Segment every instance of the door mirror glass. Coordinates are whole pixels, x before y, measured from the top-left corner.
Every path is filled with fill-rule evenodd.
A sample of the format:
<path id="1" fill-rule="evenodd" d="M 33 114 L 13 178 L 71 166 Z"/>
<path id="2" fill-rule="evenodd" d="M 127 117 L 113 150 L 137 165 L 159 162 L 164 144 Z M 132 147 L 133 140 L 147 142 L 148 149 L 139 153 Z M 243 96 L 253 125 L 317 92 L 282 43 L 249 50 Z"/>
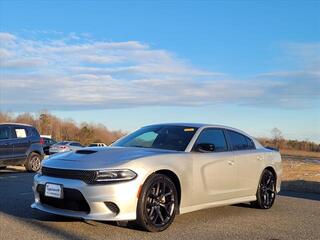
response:
<path id="1" fill-rule="evenodd" d="M 206 153 L 213 152 L 214 152 L 215 148 L 215 145 L 214 144 L 204 143 L 199 143 L 201 144 L 197 144 L 195 147 L 195 151 L 198 152 Z"/>

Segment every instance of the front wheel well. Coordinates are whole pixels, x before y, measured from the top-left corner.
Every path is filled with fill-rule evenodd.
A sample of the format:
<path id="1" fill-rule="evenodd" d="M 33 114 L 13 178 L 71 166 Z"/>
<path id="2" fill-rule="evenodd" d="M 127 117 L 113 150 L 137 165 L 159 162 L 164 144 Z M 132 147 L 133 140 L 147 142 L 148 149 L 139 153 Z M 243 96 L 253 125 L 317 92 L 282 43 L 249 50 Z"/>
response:
<path id="1" fill-rule="evenodd" d="M 162 174 L 166 176 L 172 180 L 176 188 L 178 195 L 178 203 L 180 206 L 181 198 L 181 186 L 180 181 L 178 177 L 173 171 L 165 169 L 161 170 L 159 170 L 154 173 L 161 174 Z"/>

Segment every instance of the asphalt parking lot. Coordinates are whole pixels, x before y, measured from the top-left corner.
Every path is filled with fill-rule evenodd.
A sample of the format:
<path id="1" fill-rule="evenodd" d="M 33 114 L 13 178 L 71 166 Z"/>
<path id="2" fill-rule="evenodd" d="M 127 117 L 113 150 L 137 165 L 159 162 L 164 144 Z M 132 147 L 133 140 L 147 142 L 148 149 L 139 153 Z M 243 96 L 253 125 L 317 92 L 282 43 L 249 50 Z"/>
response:
<path id="1" fill-rule="evenodd" d="M 245 204 L 215 208 L 182 215 L 177 217 L 173 225 L 166 231 L 159 233 L 150 233 L 139 230 L 136 226 L 130 224 L 128 228 L 117 226 L 113 223 L 107 223 L 91 221 L 85 221 L 46 214 L 30 208 L 33 198 L 31 187 L 33 174 L 24 172 L 22 168 L 10 168 L 4 171 L 0 170 L 0 239 L 6 240 L 17 239 L 73 239 L 77 240 L 84 239 L 195 239 L 263 239 L 267 240 L 286 239 L 320 239 L 320 195 L 314 194 L 305 194 L 290 192 L 285 192 L 278 196 L 276 203 L 271 210 L 260 210 L 252 208 Z"/>

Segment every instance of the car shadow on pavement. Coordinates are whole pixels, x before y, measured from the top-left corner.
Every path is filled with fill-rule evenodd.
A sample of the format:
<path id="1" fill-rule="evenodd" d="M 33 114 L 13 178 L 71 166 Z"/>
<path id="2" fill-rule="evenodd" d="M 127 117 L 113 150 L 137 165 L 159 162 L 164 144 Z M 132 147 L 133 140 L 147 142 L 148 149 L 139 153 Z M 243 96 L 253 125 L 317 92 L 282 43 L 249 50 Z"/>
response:
<path id="1" fill-rule="evenodd" d="M 7 167 L 4 169 L 0 169 L 0 176 L 5 174 L 20 173 L 27 173 L 27 172 L 24 167 Z"/>
<path id="2" fill-rule="evenodd" d="M 282 181 L 281 185 L 281 189 L 285 191 L 290 191 L 308 193 L 315 193 L 320 194 L 320 182 L 315 181 L 297 180 L 291 180 L 287 181 Z"/>
<path id="3" fill-rule="evenodd" d="M 299 198 L 311 200 L 318 201 L 320 201 L 320 194 L 316 193 L 303 192 L 291 191 L 281 191 L 279 194 L 279 195 L 289 197 Z"/>

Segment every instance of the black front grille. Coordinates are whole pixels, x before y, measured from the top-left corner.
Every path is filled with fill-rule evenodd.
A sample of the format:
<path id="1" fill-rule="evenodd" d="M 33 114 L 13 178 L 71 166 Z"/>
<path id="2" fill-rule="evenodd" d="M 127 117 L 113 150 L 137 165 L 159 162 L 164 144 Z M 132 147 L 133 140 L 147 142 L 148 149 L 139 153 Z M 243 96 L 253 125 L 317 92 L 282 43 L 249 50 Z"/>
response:
<path id="1" fill-rule="evenodd" d="M 65 188 L 63 190 L 63 199 L 54 198 L 45 196 L 44 194 L 45 190 L 45 185 L 41 184 L 40 183 L 37 187 L 37 191 L 39 194 L 41 203 L 44 204 L 57 208 L 61 209 L 65 209 L 75 211 L 79 211 L 87 213 L 90 213 L 90 208 L 87 202 L 81 193 L 81 192 L 75 189 Z"/>
<path id="2" fill-rule="evenodd" d="M 83 181 L 88 184 L 92 184 L 94 183 L 97 176 L 97 172 L 96 171 L 84 170 L 76 170 L 58 169 L 54 168 L 42 167 L 42 175 L 47 176 L 59 178 L 72 179 L 82 180 Z"/>

